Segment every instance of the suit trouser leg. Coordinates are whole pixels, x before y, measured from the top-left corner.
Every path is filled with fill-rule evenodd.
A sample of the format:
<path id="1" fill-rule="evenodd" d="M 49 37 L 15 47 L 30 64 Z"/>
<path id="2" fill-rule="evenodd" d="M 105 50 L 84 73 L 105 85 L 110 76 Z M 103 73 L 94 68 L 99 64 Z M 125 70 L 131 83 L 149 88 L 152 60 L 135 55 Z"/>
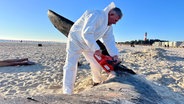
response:
<path id="1" fill-rule="evenodd" d="M 101 77 L 101 73 L 102 69 L 98 62 L 97 62 L 93 56 L 94 52 L 92 51 L 84 51 L 83 54 L 86 59 L 90 64 L 92 75 L 93 82 L 98 83 L 100 83 L 102 81 Z"/>
<path id="2" fill-rule="evenodd" d="M 66 94 L 72 94 L 73 92 L 75 82 L 77 73 L 77 65 L 80 54 L 80 53 L 79 49 L 77 52 L 75 45 L 72 43 L 70 43 L 69 46 L 66 47 L 70 47 L 67 50 L 67 54 L 65 64 L 63 68 L 63 93 Z"/>

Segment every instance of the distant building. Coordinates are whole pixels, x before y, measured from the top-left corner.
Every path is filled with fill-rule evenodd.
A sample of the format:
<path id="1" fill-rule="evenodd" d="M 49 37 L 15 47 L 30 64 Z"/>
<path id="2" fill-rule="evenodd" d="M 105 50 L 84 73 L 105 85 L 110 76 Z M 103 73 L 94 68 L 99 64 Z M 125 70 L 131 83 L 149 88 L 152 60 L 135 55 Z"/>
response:
<path id="1" fill-rule="evenodd" d="M 161 47 L 162 46 L 162 42 L 154 42 L 152 45 L 152 46 Z"/>
<path id="2" fill-rule="evenodd" d="M 184 48 L 184 42 L 183 42 L 178 46 Z"/>
<path id="3" fill-rule="evenodd" d="M 152 45 L 152 46 L 161 47 L 184 47 L 184 42 L 179 41 L 176 41 L 172 42 L 154 42 Z M 183 46 L 182 45 L 183 43 Z"/>

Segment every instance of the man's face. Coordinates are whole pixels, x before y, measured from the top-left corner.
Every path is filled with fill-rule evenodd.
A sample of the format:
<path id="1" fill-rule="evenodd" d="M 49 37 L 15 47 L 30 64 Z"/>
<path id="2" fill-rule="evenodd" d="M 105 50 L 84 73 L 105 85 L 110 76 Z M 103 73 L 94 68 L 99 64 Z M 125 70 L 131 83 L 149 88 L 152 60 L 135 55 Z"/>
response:
<path id="1" fill-rule="evenodd" d="M 112 25 L 113 24 L 117 24 L 115 23 L 119 21 L 118 20 L 122 19 L 117 15 L 115 11 L 110 11 L 108 15 L 108 26 Z"/>

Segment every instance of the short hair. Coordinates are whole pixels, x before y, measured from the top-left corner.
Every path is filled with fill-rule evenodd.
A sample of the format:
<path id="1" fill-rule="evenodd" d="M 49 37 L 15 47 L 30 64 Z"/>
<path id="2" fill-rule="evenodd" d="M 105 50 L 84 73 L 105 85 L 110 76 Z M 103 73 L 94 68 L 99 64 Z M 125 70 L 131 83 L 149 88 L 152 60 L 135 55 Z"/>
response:
<path id="1" fill-rule="evenodd" d="M 112 9 L 111 10 L 115 11 L 120 18 L 122 18 L 122 14 L 123 16 L 121 9 L 117 7 L 116 7 Z"/>

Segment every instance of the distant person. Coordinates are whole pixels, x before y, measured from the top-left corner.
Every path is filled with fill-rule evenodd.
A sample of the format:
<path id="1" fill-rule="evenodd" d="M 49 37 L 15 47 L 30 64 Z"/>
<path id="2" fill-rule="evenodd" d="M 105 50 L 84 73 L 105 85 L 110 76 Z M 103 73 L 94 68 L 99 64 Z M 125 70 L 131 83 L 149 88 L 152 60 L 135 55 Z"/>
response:
<path id="1" fill-rule="evenodd" d="M 134 42 L 131 42 L 130 45 L 131 47 L 135 47 Z"/>
<path id="2" fill-rule="evenodd" d="M 0 67 L 7 66 L 11 66 L 24 65 L 31 65 L 35 64 L 35 63 L 28 60 L 28 58 L 25 58 L 21 59 L 12 59 L 0 61 Z"/>
<path id="3" fill-rule="evenodd" d="M 66 51 L 67 52 L 65 64 L 63 68 L 63 93 L 71 95 L 73 93 L 74 85 L 76 79 L 77 71 L 77 63 L 79 58 L 82 53 L 86 59 L 90 64 L 90 65 L 92 72 L 92 77 L 94 84 L 95 85 L 101 83 L 101 71 L 102 71 L 100 66 L 94 58 L 93 55 L 96 52 L 100 56 L 101 52 L 100 48 L 96 42 L 97 40 L 102 39 L 107 49 L 109 54 L 113 57 L 113 59 L 118 61 L 119 62 L 118 54 L 118 50 L 116 47 L 115 41 L 113 33 L 113 29 L 112 24 L 116 24 L 122 17 L 122 13 L 120 9 L 116 7 L 114 3 L 112 3 L 103 10 L 96 10 L 92 11 L 88 10 L 77 20 L 71 28 L 68 37 Z M 111 72 L 110 75 L 115 74 L 115 73 Z"/>

